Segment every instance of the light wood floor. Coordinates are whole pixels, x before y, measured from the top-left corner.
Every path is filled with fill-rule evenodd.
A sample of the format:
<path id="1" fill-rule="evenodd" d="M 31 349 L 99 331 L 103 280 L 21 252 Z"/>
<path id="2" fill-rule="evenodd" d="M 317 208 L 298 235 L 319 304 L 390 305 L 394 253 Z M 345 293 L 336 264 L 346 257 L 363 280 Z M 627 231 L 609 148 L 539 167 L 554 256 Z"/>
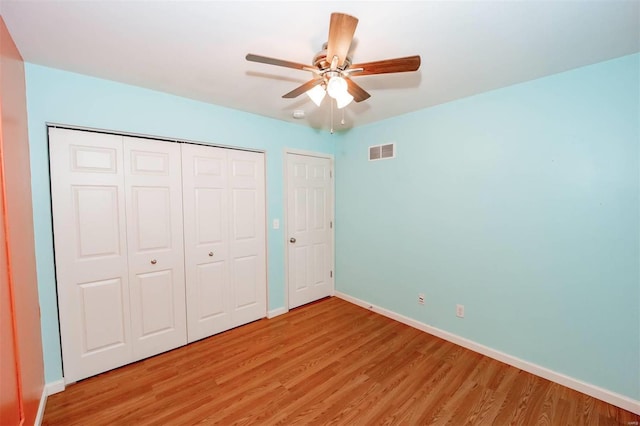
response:
<path id="1" fill-rule="evenodd" d="M 336 298 L 330 298 L 295 310 L 271 320 L 261 320 L 152 358 L 105 373 L 70 386 L 64 392 L 48 397 L 43 425 L 124 425 L 257 424 L 262 425 L 319 424 L 486 425 L 636 425 L 640 417 L 628 412 L 429 335 Z"/>

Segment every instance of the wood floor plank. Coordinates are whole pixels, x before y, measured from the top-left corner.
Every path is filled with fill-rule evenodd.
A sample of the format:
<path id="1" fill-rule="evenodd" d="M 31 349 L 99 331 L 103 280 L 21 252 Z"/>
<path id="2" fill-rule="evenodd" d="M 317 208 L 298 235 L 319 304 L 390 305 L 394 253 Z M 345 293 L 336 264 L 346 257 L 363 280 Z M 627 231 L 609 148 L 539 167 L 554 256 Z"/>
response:
<path id="1" fill-rule="evenodd" d="M 640 421 L 639 416 L 422 332 L 336 298 L 330 298 L 302 307 L 270 320 L 260 320 L 151 358 L 81 381 L 48 398 L 43 425 L 234 425 L 358 424 L 416 425 L 603 425 L 630 426 Z"/>

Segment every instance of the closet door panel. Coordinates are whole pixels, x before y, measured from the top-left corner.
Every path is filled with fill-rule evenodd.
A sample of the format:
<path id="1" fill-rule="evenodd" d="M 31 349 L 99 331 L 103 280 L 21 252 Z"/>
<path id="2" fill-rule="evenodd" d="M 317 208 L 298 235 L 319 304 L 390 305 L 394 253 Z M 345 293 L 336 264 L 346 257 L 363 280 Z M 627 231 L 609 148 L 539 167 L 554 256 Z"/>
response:
<path id="1" fill-rule="evenodd" d="M 124 330 L 125 326 L 124 310 L 122 308 L 123 288 L 121 279 L 108 279 L 84 283 L 78 286 L 77 300 L 80 302 L 79 307 L 82 314 L 84 337 L 82 344 L 84 354 L 120 346 L 125 342 Z"/>
<path id="2" fill-rule="evenodd" d="M 169 332 L 175 327 L 173 298 L 174 278 L 171 270 L 162 270 L 137 275 L 137 281 L 135 287 L 138 293 L 136 296 L 139 302 L 140 312 L 138 312 L 140 324 L 140 337 L 145 338 L 161 333 Z"/>
<path id="3" fill-rule="evenodd" d="M 229 225 L 230 279 L 233 290 L 233 327 L 266 317 L 266 258 L 264 154 L 235 150 L 228 150 L 229 176 L 229 188 L 230 220 Z"/>
<path id="4" fill-rule="evenodd" d="M 231 328 L 232 289 L 229 280 L 228 225 L 228 212 L 229 208 L 227 190 L 228 184 L 227 149 L 184 144 L 182 150 L 185 255 L 188 337 L 190 342 L 206 337 Z"/>
<path id="5" fill-rule="evenodd" d="M 196 292 L 198 297 L 197 304 L 197 319 L 201 321 L 227 315 L 227 305 L 226 301 L 229 299 L 228 290 L 227 267 L 226 262 L 214 262 L 208 263 L 204 262 L 196 266 L 197 270 L 197 276 L 194 282 Z"/>
<path id="6" fill-rule="evenodd" d="M 259 302 L 259 291 L 257 279 L 256 280 L 259 268 L 257 256 L 235 257 L 233 266 L 234 278 L 233 283 L 235 298 L 234 308 L 239 309 L 253 306 Z"/>
<path id="7" fill-rule="evenodd" d="M 131 289 L 133 347 L 135 359 L 141 359 L 186 344 L 186 326 L 182 207 L 180 147 L 176 144 L 129 137 L 124 137 L 124 169 L 127 204 L 127 233 L 129 269 L 129 278 Z"/>
<path id="8" fill-rule="evenodd" d="M 56 276 L 65 382 L 71 383 L 130 362 L 132 354 L 129 287 L 126 240 L 125 205 L 121 136 L 50 128 L 49 132 L 54 240 L 56 252 Z"/>

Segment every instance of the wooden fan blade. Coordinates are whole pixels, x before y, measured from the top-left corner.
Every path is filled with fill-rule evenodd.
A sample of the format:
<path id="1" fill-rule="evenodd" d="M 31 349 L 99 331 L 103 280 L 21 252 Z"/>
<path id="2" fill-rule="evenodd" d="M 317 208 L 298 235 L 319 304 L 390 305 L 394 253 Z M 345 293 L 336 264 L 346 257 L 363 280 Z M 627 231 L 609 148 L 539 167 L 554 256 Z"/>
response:
<path id="1" fill-rule="evenodd" d="M 286 94 L 281 97 L 285 98 L 295 98 L 323 82 L 322 78 L 310 80 L 297 88 Z"/>
<path id="2" fill-rule="evenodd" d="M 356 102 L 360 102 L 368 99 L 371 95 L 354 82 L 349 78 L 344 79 L 347 83 L 348 87 L 347 91 L 353 96 Z"/>
<path id="3" fill-rule="evenodd" d="M 266 64 L 279 66 L 296 69 L 304 70 L 305 68 L 309 68 L 309 65 L 306 65 L 294 62 L 272 58 L 259 55 L 251 54 L 246 54 L 246 60 L 254 62 L 262 63 Z"/>
<path id="4" fill-rule="evenodd" d="M 350 15 L 339 13 L 332 13 L 330 23 L 327 47 L 327 54 L 326 59 L 328 63 L 332 63 L 334 56 L 338 56 L 337 66 L 340 67 L 343 65 L 352 42 L 356 27 L 358 23 L 358 19 Z"/>
<path id="5" fill-rule="evenodd" d="M 352 65 L 348 68 L 362 68 L 362 71 L 354 71 L 351 75 L 352 77 L 359 76 L 378 74 L 390 73 L 409 72 L 418 70 L 421 63 L 421 59 L 419 55 L 414 56 L 384 60 L 365 63 L 355 64 Z"/>

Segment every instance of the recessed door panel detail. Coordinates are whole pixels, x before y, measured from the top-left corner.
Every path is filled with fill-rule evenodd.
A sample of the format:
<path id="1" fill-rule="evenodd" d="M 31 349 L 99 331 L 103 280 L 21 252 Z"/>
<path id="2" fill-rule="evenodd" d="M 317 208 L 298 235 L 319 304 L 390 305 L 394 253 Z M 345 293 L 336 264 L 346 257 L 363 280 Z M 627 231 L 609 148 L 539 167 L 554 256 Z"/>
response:
<path id="1" fill-rule="evenodd" d="M 308 247 L 297 247 L 293 249 L 293 263 L 294 261 L 293 278 L 296 291 L 297 290 L 306 289 L 308 286 L 308 279 L 307 277 L 309 269 L 308 254 L 309 250 Z"/>
<path id="2" fill-rule="evenodd" d="M 114 255 L 118 256 L 120 251 L 118 190 L 117 186 L 72 186 L 72 190 L 75 215 L 75 225 L 77 240 L 77 252 L 79 258 Z"/>
<path id="3" fill-rule="evenodd" d="M 226 271 L 227 265 L 223 262 L 216 262 L 199 265 L 197 267 L 198 311 L 198 319 L 201 321 L 217 316 L 227 314 L 225 307 L 228 298 L 226 282 L 227 283 Z"/>
<path id="4" fill-rule="evenodd" d="M 297 163 L 292 165 L 293 169 L 293 176 L 297 178 L 306 178 L 307 168 L 308 167 L 304 164 Z"/>
<path id="5" fill-rule="evenodd" d="M 232 162 L 233 177 L 255 177 L 255 166 L 254 162 L 250 161 L 240 161 L 236 160 Z"/>
<path id="6" fill-rule="evenodd" d="M 233 287 L 235 290 L 235 302 L 236 308 L 242 308 L 257 303 L 257 293 L 256 278 L 258 270 L 256 264 L 258 260 L 256 256 L 246 256 L 248 257 L 236 258 L 234 262 L 234 272 Z"/>
<path id="7" fill-rule="evenodd" d="M 307 225 L 307 210 L 308 206 L 307 199 L 307 188 L 296 188 L 294 191 L 293 222 L 295 231 L 298 232 L 306 231 L 308 226 Z"/>
<path id="8" fill-rule="evenodd" d="M 313 188 L 313 202 L 311 210 L 313 220 L 311 228 L 317 230 L 322 230 L 327 226 L 328 222 L 326 215 L 325 203 L 327 198 L 326 192 L 324 188 Z"/>
<path id="9" fill-rule="evenodd" d="M 328 170 L 325 166 L 321 165 L 315 165 L 311 167 L 312 172 L 311 174 L 314 179 L 318 179 L 323 180 L 328 177 L 327 174 Z"/>
<path id="10" fill-rule="evenodd" d="M 130 152 L 131 158 L 131 173 L 134 174 L 161 175 L 169 175 L 169 159 L 167 153 L 155 152 L 143 152 L 134 150 Z"/>
<path id="11" fill-rule="evenodd" d="M 256 223 L 255 219 L 256 215 L 256 191 L 248 189 L 237 189 L 233 191 L 233 214 L 232 218 L 234 226 L 234 238 L 238 240 L 254 238 L 256 237 Z"/>
<path id="12" fill-rule="evenodd" d="M 166 188 L 142 187 L 134 187 L 131 189 L 133 202 L 131 211 L 134 216 L 137 227 L 137 246 L 139 250 L 154 250 L 171 247 L 172 224 L 171 223 L 171 207 L 170 190 Z"/>
<path id="13" fill-rule="evenodd" d="M 142 326 L 142 338 L 165 331 L 170 330 L 174 328 L 174 315 L 173 284 L 174 280 L 171 270 L 160 271 L 142 274 L 138 274 L 138 283 L 140 294 L 140 304 L 139 309 Z"/>
<path id="14" fill-rule="evenodd" d="M 193 169 L 194 176 L 222 176 L 224 168 L 223 159 L 219 158 L 196 157 L 192 160 L 194 160 L 194 171 Z"/>
<path id="15" fill-rule="evenodd" d="M 223 227 L 226 217 L 226 195 L 224 190 L 217 188 L 196 188 L 194 191 L 195 211 L 197 244 L 200 245 L 210 243 L 218 243 L 223 241 Z"/>
<path id="16" fill-rule="evenodd" d="M 112 173 L 116 173 L 117 169 L 116 162 L 116 150 L 109 148 L 102 148 L 87 146 L 70 145 L 70 150 L 72 170 L 74 172 Z"/>
<path id="17" fill-rule="evenodd" d="M 327 252 L 327 244 L 322 243 L 313 245 L 313 258 L 314 280 L 313 285 L 320 285 L 324 284 L 329 277 L 326 272 L 326 266 L 328 265 Z"/>
<path id="18" fill-rule="evenodd" d="M 124 320 L 125 309 L 123 305 L 122 288 L 122 283 L 119 278 L 88 283 L 78 284 L 79 296 L 79 304 L 82 313 L 83 339 L 83 354 L 86 355 L 96 351 L 105 350 L 125 343 Z"/>

